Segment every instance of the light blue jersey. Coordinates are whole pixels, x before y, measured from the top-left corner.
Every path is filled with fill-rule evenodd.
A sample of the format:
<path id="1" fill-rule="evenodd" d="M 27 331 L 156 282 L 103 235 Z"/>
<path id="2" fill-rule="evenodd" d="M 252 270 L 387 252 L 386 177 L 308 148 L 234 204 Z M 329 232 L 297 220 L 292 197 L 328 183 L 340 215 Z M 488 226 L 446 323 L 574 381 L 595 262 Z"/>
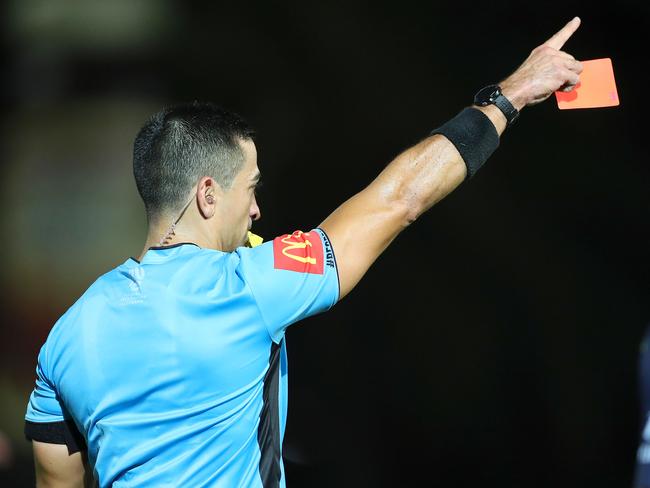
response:
<path id="1" fill-rule="evenodd" d="M 240 248 L 231 253 L 205 249 L 189 243 L 149 249 L 140 263 L 131 258 L 98 279 L 56 323 L 39 353 L 36 386 L 29 401 L 25 420 L 36 423 L 57 422 L 71 418 L 87 442 L 89 460 L 101 487 L 208 487 L 268 487 L 285 485 L 281 451 L 287 411 L 287 370 L 284 334 L 287 326 L 301 319 L 331 308 L 339 297 L 339 284 L 334 256 L 327 236 L 319 228 L 310 232 L 285 235 L 254 248 Z"/>

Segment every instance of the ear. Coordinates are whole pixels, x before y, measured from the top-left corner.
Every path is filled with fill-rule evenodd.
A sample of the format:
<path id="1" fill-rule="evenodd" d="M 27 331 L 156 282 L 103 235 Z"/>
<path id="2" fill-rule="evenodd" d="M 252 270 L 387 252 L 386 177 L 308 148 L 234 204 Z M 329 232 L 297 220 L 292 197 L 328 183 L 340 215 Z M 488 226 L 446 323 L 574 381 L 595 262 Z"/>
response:
<path id="1" fill-rule="evenodd" d="M 207 219 L 213 217 L 216 211 L 217 205 L 220 195 L 221 190 L 218 184 L 212 177 L 204 176 L 199 181 L 197 189 L 197 201 L 199 209 L 203 217 Z"/>

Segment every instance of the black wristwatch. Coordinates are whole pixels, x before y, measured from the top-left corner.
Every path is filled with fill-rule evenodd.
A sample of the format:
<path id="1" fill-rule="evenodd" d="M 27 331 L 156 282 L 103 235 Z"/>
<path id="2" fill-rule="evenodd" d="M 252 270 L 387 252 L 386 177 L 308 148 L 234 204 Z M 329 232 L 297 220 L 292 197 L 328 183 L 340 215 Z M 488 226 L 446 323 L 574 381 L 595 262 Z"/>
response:
<path id="1" fill-rule="evenodd" d="M 519 112 L 506 97 L 502 94 L 501 89 L 498 85 L 488 85 L 477 92 L 474 98 L 474 104 L 480 106 L 486 106 L 490 104 L 496 105 L 503 113 L 507 120 L 507 124 L 510 125 L 516 120 L 519 115 Z"/>

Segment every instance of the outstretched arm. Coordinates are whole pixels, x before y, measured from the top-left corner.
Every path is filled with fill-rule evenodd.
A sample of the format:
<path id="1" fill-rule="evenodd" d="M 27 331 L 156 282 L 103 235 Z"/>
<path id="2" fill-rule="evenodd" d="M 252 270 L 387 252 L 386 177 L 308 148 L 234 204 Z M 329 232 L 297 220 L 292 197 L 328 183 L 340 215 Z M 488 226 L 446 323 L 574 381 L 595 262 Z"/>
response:
<path id="1" fill-rule="evenodd" d="M 457 187 L 467 176 L 467 167 L 461 155 L 454 145 L 444 135 L 434 135 L 406 150 L 391 162 L 368 187 L 348 200 L 331 214 L 320 226 L 328 234 L 336 255 L 340 281 L 340 299 L 351 291 L 373 263 L 402 230 L 412 223 L 423 213 Z M 582 65 L 569 54 L 561 51 L 562 46 L 577 29 L 580 23 L 579 18 L 575 18 L 547 41 L 533 50 L 521 66 L 510 76 L 500 83 L 503 93 L 518 110 L 543 101 L 558 89 L 569 91 L 578 83 Z M 506 126 L 506 118 L 496 106 L 490 105 L 486 107 L 473 107 L 487 115 L 500 137 Z"/>

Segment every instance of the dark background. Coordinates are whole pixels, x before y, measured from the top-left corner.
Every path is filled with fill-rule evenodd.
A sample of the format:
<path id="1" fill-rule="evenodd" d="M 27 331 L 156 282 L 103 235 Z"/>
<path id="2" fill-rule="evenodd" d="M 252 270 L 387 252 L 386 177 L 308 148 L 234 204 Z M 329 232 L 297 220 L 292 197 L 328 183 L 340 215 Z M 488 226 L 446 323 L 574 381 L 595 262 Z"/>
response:
<path id="1" fill-rule="evenodd" d="M 616 108 L 558 111 L 554 98 L 524 111 L 484 169 L 403 233 L 348 297 L 330 312 L 292 327 L 288 335 L 290 366 L 290 407 L 285 442 L 287 483 L 293 487 L 369 486 L 630 487 L 640 424 L 636 372 L 639 344 L 650 315 L 648 300 L 650 216 L 646 71 L 650 9 L 647 2 L 572 3 L 467 2 L 219 3 L 156 1 L 13 0 L 3 4 L 2 134 L 3 324 L 0 331 L 0 485 L 33 485 L 31 447 L 22 437 L 23 413 L 33 383 L 37 352 L 54 322 L 97 276 L 141 250 L 146 232 L 144 214 L 131 173 L 131 143 L 142 122 L 165 104 L 196 99 L 214 101 L 244 115 L 258 130 L 259 164 L 265 179 L 259 200 L 263 217 L 253 230 L 266 237 L 316 226 L 340 203 L 364 187 L 392 158 L 469 104 L 477 88 L 506 77 L 540 44 L 577 14 L 583 24 L 564 49 L 580 60 L 612 57 L 621 103 Z"/>

